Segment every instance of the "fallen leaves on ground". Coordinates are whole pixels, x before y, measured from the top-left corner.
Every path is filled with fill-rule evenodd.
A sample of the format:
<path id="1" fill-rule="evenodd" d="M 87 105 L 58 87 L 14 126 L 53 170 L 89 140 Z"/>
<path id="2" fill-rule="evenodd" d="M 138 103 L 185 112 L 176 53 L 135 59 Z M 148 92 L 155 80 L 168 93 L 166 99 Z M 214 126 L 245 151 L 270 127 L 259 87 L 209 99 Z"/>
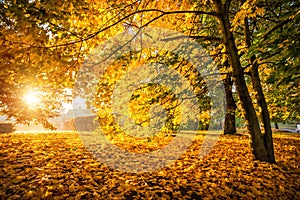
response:
<path id="1" fill-rule="evenodd" d="M 300 155 L 300 137 L 295 134 L 274 133 L 274 142 L 277 164 L 271 164 L 264 162 L 253 161 L 250 146 L 250 140 L 247 135 L 233 136 L 221 136 L 213 149 L 204 159 L 200 159 L 198 155 L 203 136 L 197 138 L 186 153 L 174 163 L 154 172 L 138 174 L 116 171 L 97 161 L 84 147 L 77 133 L 41 133 L 37 134 L 0 134 L 0 199 L 7 199 L 142 199 L 277 199 L 300 199 L 300 172 L 299 167 Z"/>

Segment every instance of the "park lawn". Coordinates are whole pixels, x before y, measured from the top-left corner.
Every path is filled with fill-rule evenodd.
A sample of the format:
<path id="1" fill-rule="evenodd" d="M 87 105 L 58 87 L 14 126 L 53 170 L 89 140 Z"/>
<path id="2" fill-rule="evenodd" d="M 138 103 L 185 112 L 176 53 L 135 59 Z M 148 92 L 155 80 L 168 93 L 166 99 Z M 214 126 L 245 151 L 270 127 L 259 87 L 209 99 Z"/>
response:
<path id="1" fill-rule="evenodd" d="M 154 172 L 138 174 L 116 171 L 97 161 L 84 147 L 77 132 L 64 133 L 0 134 L 0 199 L 126 199 L 152 199 L 237 199 L 300 199 L 300 171 L 299 167 L 300 155 L 300 137 L 296 134 L 275 133 L 274 137 L 275 153 L 277 164 L 254 161 L 249 144 L 250 140 L 248 135 L 230 136 L 220 136 L 212 151 L 203 159 L 199 158 L 198 153 L 203 140 L 203 135 L 199 135 L 187 152 L 174 163 Z"/>

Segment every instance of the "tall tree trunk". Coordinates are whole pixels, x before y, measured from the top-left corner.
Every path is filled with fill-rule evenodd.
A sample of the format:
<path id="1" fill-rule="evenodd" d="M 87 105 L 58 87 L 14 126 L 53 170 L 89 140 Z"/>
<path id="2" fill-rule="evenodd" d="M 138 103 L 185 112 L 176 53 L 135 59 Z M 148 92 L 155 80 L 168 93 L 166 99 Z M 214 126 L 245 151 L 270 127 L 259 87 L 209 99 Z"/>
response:
<path id="1" fill-rule="evenodd" d="M 232 75 L 228 73 L 223 81 L 225 87 L 226 99 L 226 112 L 224 126 L 224 134 L 229 134 L 231 135 L 236 134 L 235 114 L 235 112 L 237 107 L 235 101 L 233 97 L 232 90 L 233 82 L 231 76 Z M 230 67 L 228 61 L 225 62 L 225 67 L 228 69 Z"/>
<path id="2" fill-rule="evenodd" d="M 267 150 L 268 155 L 269 159 L 269 162 L 274 163 L 275 163 L 274 151 L 271 126 L 270 117 L 267 105 L 263 91 L 259 74 L 258 68 L 259 66 L 256 60 L 256 56 L 252 56 L 249 61 L 251 65 L 251 76 L 253 88 L 256 94 L 255 96 L 258 103 L 261 109 L 261 114 L 260 112 L 262 123 L 263 121 L 264 132 L 263 136 L 266 150 Z M 244 32 L 246 45 L 249 48 L 251 44 L 249 25 L 249 21 L 247 17 L 244 20 L 244 25 L 245 25 L 244 29 L 245 33 Z"/>
<path id="3" fill-rule="evenodd" d="M 279 126 L 277 121 L 274 122 L 275 129 L 279 129 Z"/>
<path id="4" fill-rule="evenodd" d="M 275 163 L 274 151 L 272 133 L 270 118 L 270 117 L 267 105 L 262 88 L 261 83 L 261 81 L 259 77 L 258 67 L 258 63 L 255 61 L 251 59 L 252 64 L 251 73 L 252 82 L 254 91 L 256 92 L 256 99 L 258 103 L 261 108 L 261 117 L 264 127 L 264 134 L 263 134 L 265 146 L 267 150 L 268 156 L 270 160 L 271 163 Z"/>
<path id="5" fill-rule="evenodd" d="M 251 138 L 251 146 L 253 150 L 253 154 L 255 159 L 262 161 L 273 162 L 269 155 L 265 146 L 264 139 L 260 129 L 258 120 L 248 89 L 244 78 L 244 74 L 240 59 L 231 28 L 231 25 L 229 19 L 228 10 L 227 6 L 222 4 L 222 1 L 215 1 L 218 11 L 220 15 L 219 18 L 223 33 L 223 37 L 225 44 L 226 50 L 227 50 L 230 63 L 233 69 L 233 74 L 234 82 L 236 86 L 237 92 L 241 101 L 241 104 L 245 112 L 244 114 L 247 124 L 248 131 L 250 132 Z"/>

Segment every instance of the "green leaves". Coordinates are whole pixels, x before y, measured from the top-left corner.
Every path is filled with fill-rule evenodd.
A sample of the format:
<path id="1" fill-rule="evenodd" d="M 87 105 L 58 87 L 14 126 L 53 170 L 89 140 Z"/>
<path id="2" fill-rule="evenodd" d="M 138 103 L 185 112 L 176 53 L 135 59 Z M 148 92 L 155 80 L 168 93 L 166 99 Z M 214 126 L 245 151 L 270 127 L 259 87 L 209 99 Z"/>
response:
<path id="1" fill-rule="evenodd" d="M 299 77 L 300 67 L 299 62 L 300 58 L 299 37 L 299 25 L 300 21 L 299 8 L 299 3 L 295 1 L 276 1 L 271 5 L 263 5 L 266 9 L 265 17 L 254 21 L 256 23 L 258 32 L 254 35 L 253 44 L 250 49 L 248 56 L 249 57 L 256 55 L 261 68 L 261 74 L 270 111 L 273 120 L 282 121 L 295 120 L 299 120 L 299 95 Z"/>

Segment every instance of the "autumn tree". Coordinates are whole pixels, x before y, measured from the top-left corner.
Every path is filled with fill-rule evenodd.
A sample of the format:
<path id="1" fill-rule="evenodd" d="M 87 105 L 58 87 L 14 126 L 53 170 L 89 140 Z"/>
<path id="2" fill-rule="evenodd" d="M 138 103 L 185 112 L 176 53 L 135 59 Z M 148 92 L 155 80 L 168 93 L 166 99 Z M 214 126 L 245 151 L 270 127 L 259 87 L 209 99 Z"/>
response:
<path id="1" fill-rule="evenodd" d="M 12 2 L 2 3 L 3 10 L 2 19 L 6 23 L 5 30 L 9 32 L 12 30 L 17 35 L 21 33 L 28 36 L 28 30 L 32 31 L 31 26 L 34 26 L 39 32 L 43 32 L 45 36 L 39 47 L 34 42 L 32 46 L 38 49 L 46 50 L 54 52 L 60 49 L 60 54 L 52 53 L 59 58 L 49 59 L 56 62 L 61 57 L 65 59 L 64 52 L 74 52 L 71 58 L 65 61 L 70 61 L 79 54 L 72 51 L 78 45 L 82 45 L 84 41 L 92 39 L 98 39 L 105 30 L 114 28 L 119 25 L 129 24 L 138 28 L 142 28 L 151 24 L 162 27 L 164 20 L 172 20 L 174 30 L 178 28 L 182 29 L 183 23 L 187 27 L 184 32 L 192 30 L 193 24 L 202 22 L 197 22 L 197 16 L 206 15 L 217 19 L 217 32 L 222 35 L 218 37 L 211 37 L 205 33 L 202 35 L 194 31 L 187 35 L 197 39 L 221 41 L 224 45 L 232 71 L 232 75 L 241 101 L 244 109 L 249 131 L 252 137 L 252 145 L 256 159 L 270 161 L 275 161 L 272 157 L 273 152 L 267 152 L 265 144 L 259 126 L 258 119 L 245 82 L 243 69 L 239 55 L 235 38 L 231 27 L 232 19 L 229 13 L 231 7 L 231 1 L 203 1 L 195 2 L 194 8 L 189 7 L 192 4 L 182 1 L 174 4 L 174 2 L 148 2 L 144 1 L 124 3 L 114 2 L 110 5 L 111 10 L 105 9 L 103 16 L 108 16 L 108 20 L 98 21 L 98 30 L 85 28 L 78 26 L 83 24 L 87 28 L 87 17 L 91 15 L 92 8 L 78 4 L 76 12 L 72 11 L 73 3 L 64 4 L 60 5 L 58 2 L 49 3 L 34 1 L 30 3 L 28 2 L 18 3 Z M 61 67 L 62 71 L 62 76 L 58 76 L 60 73 L 52 73 L 55 77 L 64 77 L 67 73 L 66 68 Z M 4 15 L 5 8 L 12 12 L 12 16 L 8 16 Z M 13 30 L 10 28 L 10 23 L 16 23 Z M 101 5 L 98 4 L 98 11 L 101 10 Z M 34 70 L 35 74 L 42 70 Z M 56 80 L 51 83 L 57 83 L 60 82 Z M 26 47 L 26 43 L 20 42 Z M 52 56 L 46 56 L 47 60 Z M 51 66 L 49 69 L 56 69 Z M 173 20 L 174 15 L 177 20 Z M 77 13 L 79 17 L 75 17 Z M 13 18 L 18 20 L 11 20 Z M 36 75 L 32 77 L 36 78 Z M 63 81 L 64 83 L 69 81 Z"/>
<path id="2" fill-rule="evenodd" d="M 89 4 L 83 1 L 70 2 L 52 1 L 26 1 L 0 1 L 0 41 L 1 45 L 0 50 L 1 55 L 0 60 L 1 65 L 0 74 L 1 85 L 0 94 L 0 112 L 10 118 L 15 119 L 17 123 L 28 123 L 32 121 L 43 124 L 46 128 L 54 128 L 47 120 L 57 115 L 65 98 L 63 94 L 65 88 L 72 88 L 75 78 L 76 73 L 85 54 L 94 43 L 87 44 L 82 42 L 92 36 L 88 35 L 93 29 L 98 21 L 101 10 L 95 9 Z M 35 91 L 41 100 L 38 105 L 31 105 L 29 106 L 24 103 L 23 97 L 29 91 Z M 87 13 L 91 16 L 87 19 Z"/>
<path id="3" fill-rule="evenodd" d="M 299 120 L 299 69 L 299 22 L 300 14 L 299 10 L 300 6 L 299 2 L 295 1 L 273 1 L 272 4 L 266 1 L 261 1 L 258 5 L 265 8 L 264 16 L 262 16 L 257 19 L 250 19 L 253 21 L 252 32 L 250 35 L 253 44 L 250 48 L 249 58 L 251 55 L 253 60 L 256 63 L 262 76 L 262 83 L 266 89 L 266 100 L 270 109 L 271 119 L 275 122 L 288 122 Z M 259 54 L 259 59 L 254 57 Z"/>
<path id="4" fill-rule="evenodd" d="M 64 3 L 57 1 L 46 2 L 42 1 L 26 1 L 22 2 L 2 1 L 1 6 L 1 38 L 2 46 L 7 48 L 1 48 L 1 61 L 6 67 L 1 69 L 1 78 L 13 92 L 9 90 L 3 91 L 1 99 L 3 112 L 9 113 L 13 116 L 19 117 L 13 112 L 3 108 L 16 107 L 16 102 L 8 106 L 8 97 L 13 97 L 15 92 L 22 89 L 27 83 L 27 74 L 30 74 L 33 80 L 49 83 L 49 91 L 56 91 L 52 88 L 63 88 L 72 86 L 81 60 L 91 49 L 106 38 L 133 27 L 139 29 L 149 26 L 168 28 L 179 31 L 195 39 L 208 48 L 212 45 L 221 48 L 221 65 L 227 66 L 226 79 L 229 85 L 234 84 L 243 110 L 249 132 L 251 136 L 253 152 L 255 159 L 271 162 L 275 162 L 269 114 L 265 98 L 261 79 L 262 59 L 267 60 L 269 52 L 265 51 L 261 54 L 257 51 L 261 48 L 267 49 L 268 41 L 272 41 L 273 36 L 283 43 L 297 44 L 297 28 L 293 39 L 288 39 L 288 32 L 281 34 L 280 30 L 286 26 L 292 29 L 292 25 L 298 18 L 298 4 L 292 0 L 284 2 L 286 14 L 276 11 L 271 18 L 267 15 L 272 14 L 271 5 L 266 1 L 225 0 L 171 1 L 116 1 L 87 2 L 81 1 Z M 286 53 L 281 54 L 276 65 L 271 65 L 274 72 L 279 63 L 288 58 L 286 66 L 296 66 L 291 68 L 297 70 L 297 66 L 290 63 L 297 63 L 297 49 L 293 51 L 285 47 Z M 251 88 L 255 91 L 257 104 L 261 108 L 260 117 L 264 125 L 264 132 L 260 131 L 259 116 L 250 95 L 249 89 L 245 79 L 248 74 L 251 78 Z M 274 43 L 271 48 L 276 56 L 279 49 Z M 263 24 L 270 21 L 273 27 L 264 28 Z M 296 76 L 289 84 L 298 84 Z M 22 70 L 24 66 L 28 66 L 27 70 Z M 281 66 L 280 71 L 285 71 Z"/>
<path id="5" fill-rule="evenodd" d="M 257 72 L 257 66 L 253 65 L 252 60 L 249 65 L 252 65 L 252 81 L 255 89 L 258 93 L 257 97 L 263 110 L 262 118 L 265 126 L 265 133 L 263 134 L 260 129 L 258 117 L 248 90 L 244 75 L 245 75 L 240 53 L 238 48 L 244 48 L 243 42 L 249 45 L 246 35 L 243 38 L 236 36 L 234 25 L 241 21 L 247 21 L 247 17 L 249 17 L 249 12 L 254 18 L 257 14 L 252 13 L 262 13 L 262 10 L 253 2 L 248 2 L 238 1 L 234 2 L 228 1 L 199 1 L 195 3 L 196 6 L 193 11 L 195 15 L 207 15 L 216 19 L 218 23 L 218 30 L 221 35 L 221 40 L 224 45 L 232 71 L 232 75 L 241 104 L 244 110 L 248 129 L 251 135 L 252 141 L 253 152 L 256 159 L 263 160 L 271 162 L 275 162 L 273 147 L 272 136 L 270 125 L 269 114 L 265 103 L 263 99 L 264 96 L 260 82 L 259 75 Z M 193 37 L 203 38 L 207 38 L 207 35 L 203 35 L 197 31 Z M 161 17 L 168 15 L 171 13 L 160 10 L 157 13 L 161 13 Z M 241 30 L 247 31 L 247 23 Z"/>

